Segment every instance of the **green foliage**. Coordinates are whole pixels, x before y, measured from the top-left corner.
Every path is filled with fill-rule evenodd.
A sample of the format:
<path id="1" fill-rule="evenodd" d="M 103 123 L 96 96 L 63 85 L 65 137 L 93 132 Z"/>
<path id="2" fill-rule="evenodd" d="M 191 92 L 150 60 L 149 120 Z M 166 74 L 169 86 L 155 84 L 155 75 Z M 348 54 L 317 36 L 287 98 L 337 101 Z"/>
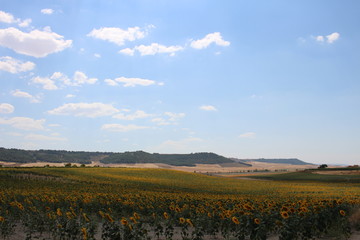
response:
<path id="1" fill-rule="evenodd" d="M 142 151 L 118 153 L 94 152 L 82 152 L 58 150 L 47 150 L 31 151 L 15 149 L 10 149 L 0 148 L 0 161 L 21 163 L 40 162 L 65 163 L 70 163 L 89 164 L 92 160 L 96 159 L 103 163 L 133 164 L 138 163 L 161 163 L 179 166 L 195 166 L 195 164 L 212 164 L 233 163 L 234 161 L 228 158 L 212 153 L 173 154 L 160 154 L 156 153 L 152 154 Z"/>
<path id="2" fill-rule="evenodd" d="M 302 171 L 300 172 L 295 172 L 278 174 L 266 175 L 261 175 L 249 176 L 250 178 L 265 179 L 269 180 L 288 181 L 305 181 L 326 182 L 339 182 L 339 183 L 343 182 L 360 183 L 360 175 L 340 175 L 322 174 L 318 174 L 312 171 Z"/>

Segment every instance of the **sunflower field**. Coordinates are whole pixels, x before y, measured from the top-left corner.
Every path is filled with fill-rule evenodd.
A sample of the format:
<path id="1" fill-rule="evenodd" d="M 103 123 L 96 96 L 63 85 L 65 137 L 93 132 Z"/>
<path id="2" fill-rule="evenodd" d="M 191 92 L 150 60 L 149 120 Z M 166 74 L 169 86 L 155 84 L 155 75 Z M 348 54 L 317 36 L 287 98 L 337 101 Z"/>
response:
<path id="1" fill-rule="evenodd" d="M 94 239 L 125 239 L 186 239 L 190 240 L 211 239 L 266 239 L 274 235 L 279 239 L 312 239 L 321 237 L 335 230 L 345 239 L 351 234 L 351 223 L 348 218 L 360 208 L 360 183 L 334 183 L 246 180 L 215 177 L 192 173 L 160 169 L 110 168 L 0 168 L 0 239 L 14 239 L 17 235 L 25 239 L 77 239 L 81 240 Z"/>

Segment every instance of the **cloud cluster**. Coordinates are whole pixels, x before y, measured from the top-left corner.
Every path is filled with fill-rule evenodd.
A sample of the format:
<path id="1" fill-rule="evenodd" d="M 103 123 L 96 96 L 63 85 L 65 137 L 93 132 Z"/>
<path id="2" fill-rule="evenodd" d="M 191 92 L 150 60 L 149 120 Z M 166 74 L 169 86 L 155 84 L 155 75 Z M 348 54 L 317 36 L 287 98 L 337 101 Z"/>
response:
<path id="1" fill-rule="evenodd" d="M 145 37 L 147 31 L 146 30 L 142 30 L 138 27 L 129 27 L 129 28 L 125 30 L 120 28 L 110 27 L 104 27 L 97 29 L 93 29 L 87 36 L 111 42 L 116 44 L 120 46 L 124 45 L 126 41 L 134 41 L 138 39 L 141 39 Z"/>
<path id="2" fill-rule="evenodd" d="M 340 38 L 340 34 L 337 32 L 335 32 L 330 34 L 326 36 L 324 36 L 320 35 L 315 37 L 315 39 L 317 42 L 321 42 L 321 43 L 325 42 L 331 44 L 338 40 Z"/>
<path id="3" fill-rule="evenodd" d="M 29 19 L 22 20 L 18 18 L 15 18 L 12 14 L 4 12 L 5 11 L 0 11 L 0 22 L 1 22 L 9 24 L 18 24 L 18 26 L 23 27 L 28 27 L 32 21 L 33 20 Z"/>
<path id="4" fill-rule="evenodd" d="M 60 72 L 56 72 L 54 73 L 49 77 L 43 77 L 37 76 L 32 78 L 32 83 L 41 85 L 43 89 L 48 90 L 56 90 L 62 87 L 63 86 L 80 86 L 86 84 L 94 84 L 99 80 L 96 78 L 90 78 L 84 73 L 80 71 L 76 71 L 71 79 L 66 75 Z"/>
<path id="5" fill-rule="evenodd" d="M 165 46 L 157 43 L 153 43 L 150 45 L 142 45 L 136 46 L 133 48 L 128 48 L 120 50 L 119 53 L 125 54 L 126 55 L 133 56 L 136 51 L 140 53 L 141 56 L 150 55 L 152 55 L 166 53 L 170 54 L 170 56 L 174 56 L 176 52 L 180 51 L 184 49 L 184 47 L 178 46 Z"/>
<path id="6" fill-rule="evenodd" d="M 3 56 L 5 57 L 0 57 L 0 70 L 9 72 L 15 74 L 20 72 L 24 72 L 33 70 L 35 67 L 36 66 L 35 63 L 29 61 L 25 62 L 15 59 L 9 56 Z"/>
<path id="7" fill-rule="evenodd" d="M 51 31 L 50 27 L 47 27 L 42 30 L 34 30 L 30 32 L 24 32 L 16 28 L 11 27 L 4 29 L 0 29 L 0 46 L 6 47 L 11 49 L 18 53 L 38 58 L 45 57 L 50 54 L 62 51 L 67 48 L 71 47 L 72 43 L 72 40 L 64 40 L 64 37 L 56 33 Z"/>

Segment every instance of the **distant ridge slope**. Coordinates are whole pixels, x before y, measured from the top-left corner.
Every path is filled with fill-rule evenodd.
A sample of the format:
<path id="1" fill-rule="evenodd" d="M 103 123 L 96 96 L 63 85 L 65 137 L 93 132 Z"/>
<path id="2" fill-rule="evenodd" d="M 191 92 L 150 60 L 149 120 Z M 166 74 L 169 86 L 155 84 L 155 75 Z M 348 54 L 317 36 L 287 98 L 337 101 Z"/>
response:
<path id="1" fill-rule="evenodd" d="M 269 159 L 262 158 L 258 159 L 238 159 L 244 162 L 257 162 L 270 163 L 283 164 L 300 165 L 313 165 L 315 164 L 305 162 L 296 158 L 277 159 Z"/>
<path id="2" fill-rule="evenodd" d="M 178 166 L 194 166 L 197 164 L 215 164 L 234 163 L 234 161 L 228 158 L 212 153 L 202 152 L 204 153 L 178 154 L 165 154 L 153 153 L 153 154 L 141 151 L 117 153 L 107 152 L 92 152 L 76 151 L 54 150 L 28 150 L 12 149 L 0 148 L 0 161 L 20 163 L 45 162 L 58 163 L 70 163 L 89 164 L 94 159 L 101 159 L 100 162 L 106 164 L 110 164 L 114 163 L 119 164 L 126 163 L 124 164 L 147 163 L 163 163 Z"/>

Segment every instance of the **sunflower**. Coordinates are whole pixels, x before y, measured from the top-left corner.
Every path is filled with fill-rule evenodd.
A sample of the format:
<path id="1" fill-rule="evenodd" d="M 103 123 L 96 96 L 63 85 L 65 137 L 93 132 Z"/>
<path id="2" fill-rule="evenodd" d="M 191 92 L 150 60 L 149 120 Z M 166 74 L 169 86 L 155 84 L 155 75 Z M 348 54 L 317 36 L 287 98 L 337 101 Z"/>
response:
<path id="1" fill-rule="evenodd" d="M 86 228 L 81 228 L 81 231 L 83 235 L 83 240 L 87 240 L 87 232 Z"/>
<path id="2" fill-rule="evenodd" d="M 261 223 L 260 219 L 256 218 L 255 217 L 254 222 L 255 224 L 259 225 Z"/>
<path id="3" fill-rule="evenodd" d="M 187 221 L 185 219 L 181 217 L 180 219 L 179 217 L 179 221 L 182 225 L 183 224 Z"/>
<path id="4" fill-rule="evenodd" d="M 57 208 L 57 212 L 56 212 L 58 216 L 62 216 L 62 212 L 60 208 Z"/>
<path id="5" fill-rule="evenodd" d="M 285 219 L 289 218 L 289 216 L 288 212 L 284 211 L 280 213 L 282 214 L 281 215 L 283 219 Z"/>
<path id="6" fill-rule="evenodd" d="M 192 223 L 191 219 L 186 219 L 186 222 L 192 227 L 193 227 L 193 223 Z"/>
<path id="7" fill-rule="evenodd" d="M 109 215 L 111 214 L 106 213 L 105 215 L 106 219 L 110 222 L 114 222 L 113 218 Z"/>
<path id="8" fill-rule="evenodd" d="M 339 211 L 340 215 L 345 216 L 346 216 L 346 212 L 343 210 L 341 210 Z"/>
<path id="9" fill-rule="evenodd" d="M 140 217 L 135 211 L 133 215 L 135 219 L 139 220 L 140 218 Z"/>
<path id="10" fill-rule="evenodd" d="M 168 220 L 169 216 L 166 211 L 165 213 L 164 211 L 163 215 L 166 220 L 167 218 Z"/>
<path id="11" fill-rule="evenodd" d="M 137 223 L 136 219 L 134 217 L 130 217 L 130 219 L 135 225 Z"/>
<path id="12" fill-rule="evenodd" d="M 128 226 L 128 221 L 124 218 L 123 217 L 120 221 L 122 225 L 126 226 L 127 224 Z"/>
<path id="13" fill-rule="evenodd" d="M 0 222 L 4 222 L 5 220 L 5 218 L 1 216 L 0 217 Z"/>
<path id="14" fill-rule="evenodd" d="M 232 222 L 236 224 L 239 224 L 240 223 L 238 219 L 234 216 L 233 218 L 232 216 Z"/>

